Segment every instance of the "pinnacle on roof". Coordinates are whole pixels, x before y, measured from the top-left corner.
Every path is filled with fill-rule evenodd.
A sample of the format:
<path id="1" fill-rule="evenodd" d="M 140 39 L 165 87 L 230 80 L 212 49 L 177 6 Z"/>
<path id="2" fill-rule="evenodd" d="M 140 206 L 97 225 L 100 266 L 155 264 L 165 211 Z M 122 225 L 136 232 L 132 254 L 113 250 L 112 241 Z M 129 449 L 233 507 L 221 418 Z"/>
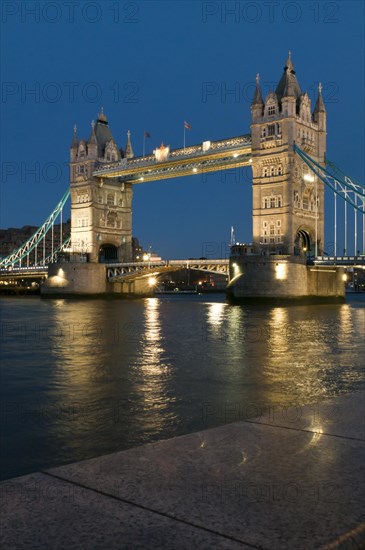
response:
<path id="1" fill-rule="evenodd" d="M 106 115 L 104 114 L 104 110 L 102 106 L 98 116 L 97 122 L 99 122 L 103 123 L 108 124 L 108 121 Z"/>
<path id="2" fill-rule="evenodd" d="M 125 150 L 125 157 L 128 158 L 133 158 L 134 156 L 130 138 L 131 134 L 130 130 L 128 130 L 127 135 L 127 142 Z"/>
<path id="3" fill-rule="evenodd" d="M 318 88 L 318 96 L 314 110 L 314 113 L 325 112 L 327 112 L 326 111 L 322 96 L 322 85 L 323 84 L 319 83 Z"/>
<path id="4" fill-rule="evenodd" d="M 73 140 L 72 138 L 71 148 L 77 148 L 79 143 L 78 141 L 77 134 L 77 128 L 75 123 L 73 131 Z"/>
<path id="5" fill-rule="evenodd" d="M 294 66 L 291 59 L 291 51 L 289 50 L 288 54 L 288 58 L 286 62 L 286 67 L 287 67 L 292 71 L 294 70 Z"/>
<path id="6" fill-rule="evenodd" d="M 294 66 L 291 59 L 291 53 L 290 51 L 284 68 L 284 72 L 276 89 L 276 93 L 279 101 L 284 97 L 294 97 L 298 100 L 301 94 L 301 90 L 298 82 L 296 78 L 295 73 Z"/>
<path id="7" fill-rule="evenodd" d="M 263 101 L 261 89 L 260 84 L 260 78 L 258 73 L 256 76 L 256 86 L 254 96 L 252 101 L 252 105 L 263 105 Z"/>
<path id="8" fill-rule="evenodd" d="M 97 144 L 97 140 L 95 132 L 95 124 L 94 119 L 91 124 L 91 130 L 90 135 L 88 141 L 89 144 Z"/>

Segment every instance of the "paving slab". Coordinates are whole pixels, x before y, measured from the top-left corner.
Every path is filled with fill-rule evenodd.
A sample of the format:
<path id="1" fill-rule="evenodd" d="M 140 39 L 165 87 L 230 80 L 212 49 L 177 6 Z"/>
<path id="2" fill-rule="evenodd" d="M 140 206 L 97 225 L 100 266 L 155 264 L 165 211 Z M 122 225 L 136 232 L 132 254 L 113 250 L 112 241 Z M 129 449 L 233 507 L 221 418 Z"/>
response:
<path id="1" fill-rule="evenodd" d="M 1 483 L 2 511 L 1 548 L 5 550 L 60 550 L 79 549 L 92 550 L 149 549 L 153 548 L 187 550 L 194 548 L 209 550 L 215 548 L 241 550 L 248 550 L 253 548 L 233 540 L 227 539 L 216 534 L 163 516 L 139 507 L 134 506 L 41 473 L 37 473 Z"/>
<path id="2" fill-rule="evenodd" d="M 50 470 L 51 474 L 155 510 L 168 515 L 240 540 L 244 543 L 264 548 L 293 549 L 318 548 L 359 527 L 365 521 L 364 460 L 364 441 L 331 435 L 257 422 L 239 422 L 209 430 Z"/>
<path id="3" fill-rule="evenodd" d="M 6 504 L 5 525 L 2 532 L 7 548 L 132 548 L 244 548 L 305 550 L 319 548 L 323 550 L 365 548 L 365 457 L 363 395 L 355 394 L 320 404 L 320 409 L 313 409 L 313 405 L 302 407 L 300 416 L 293 407 L 282 418 L 268 415 L 249 421 L 239 422 L 48 470 L 42 473 L 7 481 L 0 485 Z M 34 503 L 29 496 L 38 495 Z"/>

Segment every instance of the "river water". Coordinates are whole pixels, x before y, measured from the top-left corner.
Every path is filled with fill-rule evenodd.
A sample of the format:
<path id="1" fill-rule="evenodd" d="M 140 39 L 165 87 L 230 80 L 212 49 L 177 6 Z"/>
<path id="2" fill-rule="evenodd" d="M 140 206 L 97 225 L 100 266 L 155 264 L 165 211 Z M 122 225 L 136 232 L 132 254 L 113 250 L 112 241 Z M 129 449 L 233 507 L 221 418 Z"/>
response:
<path id="1" fill-rule="evenodd" d="M 296 406 L 351 392 L 362 391 L 364 387 L 364 336 L 365 322 L 364 295 L 353 295 L 342 305 L 274 307 L 258 306 L 239 306 L 227 304 L 223 295 L 167 295 L 160 297 L 129 301 L 107 300 L 45 300 L 35 297 L 2 299 L 1 416 L 1 475 L 2 479 L 155 441 L 259 415 L 273 407 Z"/>

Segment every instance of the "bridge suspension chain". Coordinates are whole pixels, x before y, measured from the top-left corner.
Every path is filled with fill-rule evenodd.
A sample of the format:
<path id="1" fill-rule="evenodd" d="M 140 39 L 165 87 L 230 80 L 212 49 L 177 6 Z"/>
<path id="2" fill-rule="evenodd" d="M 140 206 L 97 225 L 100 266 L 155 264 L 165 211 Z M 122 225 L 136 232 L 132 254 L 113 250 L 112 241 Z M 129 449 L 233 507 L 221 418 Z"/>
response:
<path id="1" fill-rule="evenodd" d="M 63 196 L 53 211 L 43 224 L 38 229 L 24 244 L 11 254 L 0 260 L 0 269 L 12 267 L 18 262 L 21 267 L 21 262 L 25 257 L 27 260 L 27 266 L 29 266 L 29 255 L 34 249 L 34 265 L 46 265 L 46 261 L 51 261 L 55 258 L 56 251 L 58 252 L 65 246 L 69 245 L 69 239 L 66 239 L 62 244 L 62 214 L 63 208 L 70 195 L 70 189 Z M 59 215 L 60 217 L 60 240 L 61 244 L 54 250 L 54 224 Z M 50 253 L 46 258 L 45 238 L 50 229 L 52 233 L 51 255 Z M 43 256 L 42 260 L 39 260 L 38 255 L 38 245 L 42 243 L 43 238 Z"/>
<path id="2" fill-rule="evenodd" d="M 337 215 L 338 211 L 337 204 L 337 196 L 344 200 L 344 255 L 347 255 L 348 235 L 348 205 L 350 205 L 354 213 L 354 252 L 355 256 L 359 254 L 358 245 L 358 213 L 360 213 L 362 221 L 362 236 L 363 254 L 365 254 L 365 187 L 361 184 L 353 180 L 340 169 L 337 165 L 326 158 L 326 167 L 322 166 L 294 143 L 294 150 L 298 155 L 311 170 L 325 185 L 333 191 L 334 195 L 334 255 L 337 256 Z"/>
<path id="3" fill-rule="evenodd" d="M 365 187 L 353 181 L 336 167 L 336 169 L 333 167 L 337 166 L 326 159 L 326 161 L 328 168 L 323 167 L 295 144 L 294 145 L 294 150 L 314 173 L 330 188 L 338 195 L 355 209 L 359 211 L 363 216 L 365 213 Z M 330 172 L 329 168 L 333 168 L 334 174 Z"/>

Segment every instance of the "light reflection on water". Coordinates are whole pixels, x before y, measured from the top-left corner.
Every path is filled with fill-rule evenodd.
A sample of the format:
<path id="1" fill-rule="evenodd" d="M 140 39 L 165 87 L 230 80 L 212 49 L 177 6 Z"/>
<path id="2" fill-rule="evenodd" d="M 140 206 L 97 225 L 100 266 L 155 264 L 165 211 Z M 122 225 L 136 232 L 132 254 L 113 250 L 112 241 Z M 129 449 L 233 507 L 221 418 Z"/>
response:
<path id="1" fill-rule="evenodd" d="M 1 471 L 4 478 L 67 462 L 107 453 L 152 441 L 255 416 L 271 405 L 299 405 L 363 388 L 364 314 L 363 302 L 357 296 L 344 305 L 326 306 L 275 307 L 233 306 L 226 304 L 223 296 L 167 296 L 129 302 L 100 300 L 80 301 L 24 299 L 3 299 L 1 395 L 3 428 L 1 433 L 2 453 Z"/>

